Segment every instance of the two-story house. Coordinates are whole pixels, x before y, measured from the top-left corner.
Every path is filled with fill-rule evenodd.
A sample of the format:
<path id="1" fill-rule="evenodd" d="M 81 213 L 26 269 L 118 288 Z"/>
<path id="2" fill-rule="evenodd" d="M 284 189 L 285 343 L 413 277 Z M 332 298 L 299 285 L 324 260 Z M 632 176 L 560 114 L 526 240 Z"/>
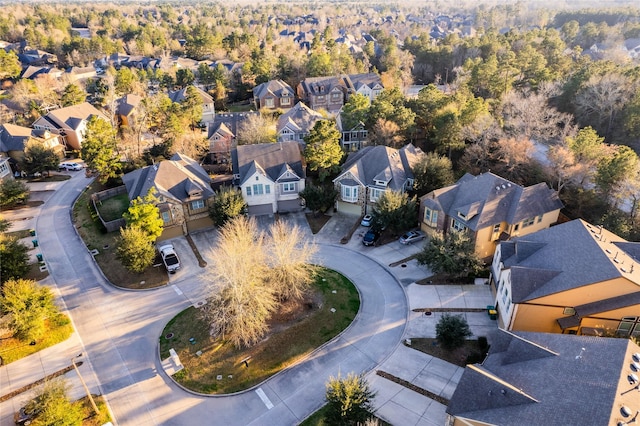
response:
<path id="1" fill-rule="evenodd" d="M 0 154 L 0 182 L 4 180 L 11 179 L 15 178 L 14 177 L 10 164 L 10 158 L 4 155 L 5 154 Z"/>
<path id="2" fill-rule="evenodd" d="M 501 243 L 497 249 L 491 267 L 492 273 L 491 284 L 496 300 L 495 304 L 499 317 L 499 325 L 508 330 L 537 331 L 541 332 L 596 335 L 640 336 L 640 243 L 629 242 L 602 228 L 578 219 Z"/>
<path id="3" fill-rule="evenodd" d="M 253 98 L 256 109 L 290 109 L 294 104 L 294 100 L 295 94 L 293 89 L 286 83 L 279 79 L 277 80 L 271 80 L 256 86 L 253 90 Z"/>
<path id="4" fill-rule="evenodd" d="M 142 101 L 143 97 L 135 94 L 128 94 L 117 100 L 116 113 L 121 125 L 129 127 L 135 125 L 136 117 L 138 111 L 138 107 Z"/>
<path id="5" fill-rule="evenodd" d="M 308 134 L 318 120 L 325 119 L 321 114 L 311 109 L 301 102 L 298 102 L 293 108 L 281 115 L 278 119 L 276 126 L 276 138 L 278 142 L 294 141 L 304 145 L 304 139 Z"/>
<path id="6" fill-rule="evenodd" d="M 492 257 L 498 243 L 514 236 L 529 234 L 548 227 L 557 222 L 560 210 L 563 206 L 556 192 L 543 183 L 527 187 L 523 187 L 491 173 L 485 173 L 475 176 L 467 173 L 453 185 L 432 191 L 420 198 L 420 216 L 421 228 L 427 232 L 438 231 L 446 233 L 452 231 L 466 231 L 474 241 L 476 254 L 482 259 Z"/>
<path id="7" fill-rule="evenodd" d="M 336 116 L 336 126 L 341 134 L 340 143 L 344 151 L 349 152 L 353 152 L 358 150 L 365 146 L 368 140 L 368 131 L 363 122 L 351 123 L 346 123 L 343 119 L 342 110 Z"/>
<path id="8" fill-rule="evenodd" d="M 379 75 L 372 73 L 360 74 L 320 77 L 307 78 L 299 83 L 297 87 L 297 96 L 314 110 L 325 110 L 332 113 L 337 113 L 352 94 L 360 93 L 371 100 L 375 99 L 383 89 L 382 82 Z"/>
<path id="9" fill-rule="evenodd" d="M 300 211 L 304 208 L 299 194 L 305 187 L 305 173 L 303 165 L 300 145 L 296 142 L 281 142 L 272 144 L 241 145 L 232 151 L 232 165 L 234 177 L 234 184 L 241 189 L 242 195 L 248 206 L 248 212 L 252 215 L 261 215 L 282 212 Z"/>
<path id="10" fill-rule="evenodd" d="M 82 103 L 54 110 L 39 118 L 33 123 L 32 127 L 37 130 L 46 130 L 61 137 L 63 144 L 69 149 L 80 150 L 87 124 L 93 115 L 110 123 L 110 121 L 107 116 L 87 102 Z"/>
<path id="11" fill-rule="evenodd" d="M 339 195 L 336 204 L 337 210 L 346 214 L 361 215 L 371 211 L 372 206 L 376 203 L 381 194 L 388 190 L 399 192 L 405 192 L 412 188 L 414 176 L 412 168 L 420 159 L 423 154 L 422 150 L 409 144 L 399 149 L 383 146 L 369 146 L 350 154 L 341 168 L 341 172 L 333 181 Z"/>
<path id="12" fill-rule="evenodd" d="M 129 199 L 133 200 L 139 197 L 144 198 L 152 188 L 158 200 L 157 205 L 164 223 L 163 233 L 159 239 L 167 239 L 185 235 L 195 230 L 211 227 L 213 223 L 208 214 L 208 209 L 215 194 L 211 187 L 211 179 L 205 170 L 194 160 L 186 156 L 176 153 L 168 160 L 161 161 L 157 164 L 132 171 L 123 176 L 123 182 L 126 187 Z"/>
<path id="13" fill-rule="evenodd" d="M 64 146 L 60 141 L 59 136 L 46 130 L 41 130 L 33 129 L 8 123 L 0 124 L 0 153 L 12 159 L 19 163 L 23 158 L 25 149 L 29 142 L 33 140 L 41 142 L 44 147 L 53 150 L 62 158 L 64 155 Z"/>
<path id="14" fill-rule="evenodd" d="M 640 367 L 640 347 L 629 339 L 520 332 L 512 333 L 501 331 L 492 336 L 489 354 L 482 363 L 467 365 L 446 408 L 447 417 L 444 424 L 454 426 L 529 425 L 622 425 L 636 424 L 640 411 L 640 398 L 638 394 L 638 371 Z"/>

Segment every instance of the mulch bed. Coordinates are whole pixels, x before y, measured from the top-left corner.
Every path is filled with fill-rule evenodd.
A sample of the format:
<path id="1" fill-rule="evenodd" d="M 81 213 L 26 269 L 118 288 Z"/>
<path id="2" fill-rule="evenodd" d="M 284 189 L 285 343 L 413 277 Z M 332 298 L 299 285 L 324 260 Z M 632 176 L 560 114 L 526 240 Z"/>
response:
<path id="1" fill-rule="evenodd" d="M 449 400 L 431 392 L 423 388 L 417 386 L 405 380 L 386 372 L 381 370 L 377 370 L 376 373 L 377 375 L 387 379 L 402 386 L 418 393 L 444 405 L 449 405 Z"/>

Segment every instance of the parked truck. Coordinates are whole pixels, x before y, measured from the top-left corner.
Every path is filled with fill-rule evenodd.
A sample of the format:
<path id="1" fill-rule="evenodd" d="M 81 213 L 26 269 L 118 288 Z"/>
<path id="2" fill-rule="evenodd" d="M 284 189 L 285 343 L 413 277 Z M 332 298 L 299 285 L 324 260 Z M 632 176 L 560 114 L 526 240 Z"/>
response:
<path id="1" fill-rule="evenodd" d="M 158 249 L 161 255 L 164 264 L 167 270 L 170 274 L 174 274 L 178 270 L 180 269 L 180 262 L 172 244 L 166 244 L 159 247 Z"/>

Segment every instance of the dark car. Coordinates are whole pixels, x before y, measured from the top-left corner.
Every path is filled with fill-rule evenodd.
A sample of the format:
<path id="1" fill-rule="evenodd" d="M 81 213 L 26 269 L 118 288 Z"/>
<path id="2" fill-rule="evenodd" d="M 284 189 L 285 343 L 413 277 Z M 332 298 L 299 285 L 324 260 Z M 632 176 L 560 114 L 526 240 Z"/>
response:
<path id="1" fill-rule="evenodd" d="M 371 246 L 376 244 L 380 237 L 380 233 L 378 231 L 371 229 L 364 236 L 362 241 L 365 246 Z"/>

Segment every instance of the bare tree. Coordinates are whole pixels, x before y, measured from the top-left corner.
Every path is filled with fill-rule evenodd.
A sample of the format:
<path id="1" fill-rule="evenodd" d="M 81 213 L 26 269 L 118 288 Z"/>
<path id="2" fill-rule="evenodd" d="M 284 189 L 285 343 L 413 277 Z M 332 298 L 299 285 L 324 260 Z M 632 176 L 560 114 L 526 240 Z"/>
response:
<path id="1" fill-rule="evenodd" d="M 252 114 L 238 125 L 238 132 L 237 136 L 238 144 L 242 145 L 266 143 L 272 143 L 276 141 L 276 134 L 275 121 L 272 116 L 270 116 L 259 113 L 260 114 Z"/>
<path id="2" fill-rule="evenodd" d="M 569 114 L 561 112 L 549 105 L 549 100 L 553 93 L 551 86 L 543 84 L 537 92 L 527 88 L 521 92 L 512 90 L 503 97 L 501 105 L 501 114 L 504 121 L 504 130 L 507 135 L 513 137 L 524 137 L 541 142 L 552 142 L 562 140 L 575 132 L 573 117 Z"/>
<path id="3" fill-rule="evenodd" d="M 577 161 L 573 152 L 566 143 L 550 146 L 547 156 L 550 163 L 547 171 L 549 175 L 554 177 L 556 190 L 557 188 L 558 195 L 566 185 L 572 183 L 576 184 L 580 182 L 583 176 L 587 173 L 585 169 L 586 165 Z"/>
<path id="4" fill-rule="evenodd" d="M 399 126 L 395 123 L 391 121 L 382 119 L 381 118 L 376 121 L 370 134 L 371 143 L 374 145 L 384 145 L 399 149 L 402 145 L 405 139 L 400 130 Z"/>
<path id="5" fill-rule="evenodd" d="M 577 94 L 575 100 L 577 116 L 584 123 L 590 123 L 594 122 L 598 123 L 597 128 L 606 137 L 609 135 L 617 113 L 629 102 L 634 93 L 634 88 L 629 77 L 618 73 L 609 73 L 601 76 L 593 76 L 588 80 Z"/>
<path id="6" fill-rule="evenodd" d="M 297 226 L 289 226 L 282 221 L 277 221 L 270 227 L 270 237 L 267 248 L 270 255 L 270 265 L 269 278 L 270 284 L 274 289 L 279 300 L 301 299 L 305 296 L 312 282 L 313 272 L 310 261 L 318 249 L 303 237 L 301 229 Z"/>
<path id="7" fill-rule="evenodd" d="M 264 236 L 258 229 L 255 220 L 240 216 L 231 220 L 221 229 L 219 242 L 216 248 L 211 250 L 212 264 L 210 282 L 210 297 L 202 312 L 203 317 L 210 325 L 212 335 L 217 335 L 229 340 L 237 347 L 253 345 L 261 339 L 268 330 L 267 320 L 276 307 L 276 300 L 273 287 L 265 285 L 264 279 L 267 274 L 264 247 Z"/>

